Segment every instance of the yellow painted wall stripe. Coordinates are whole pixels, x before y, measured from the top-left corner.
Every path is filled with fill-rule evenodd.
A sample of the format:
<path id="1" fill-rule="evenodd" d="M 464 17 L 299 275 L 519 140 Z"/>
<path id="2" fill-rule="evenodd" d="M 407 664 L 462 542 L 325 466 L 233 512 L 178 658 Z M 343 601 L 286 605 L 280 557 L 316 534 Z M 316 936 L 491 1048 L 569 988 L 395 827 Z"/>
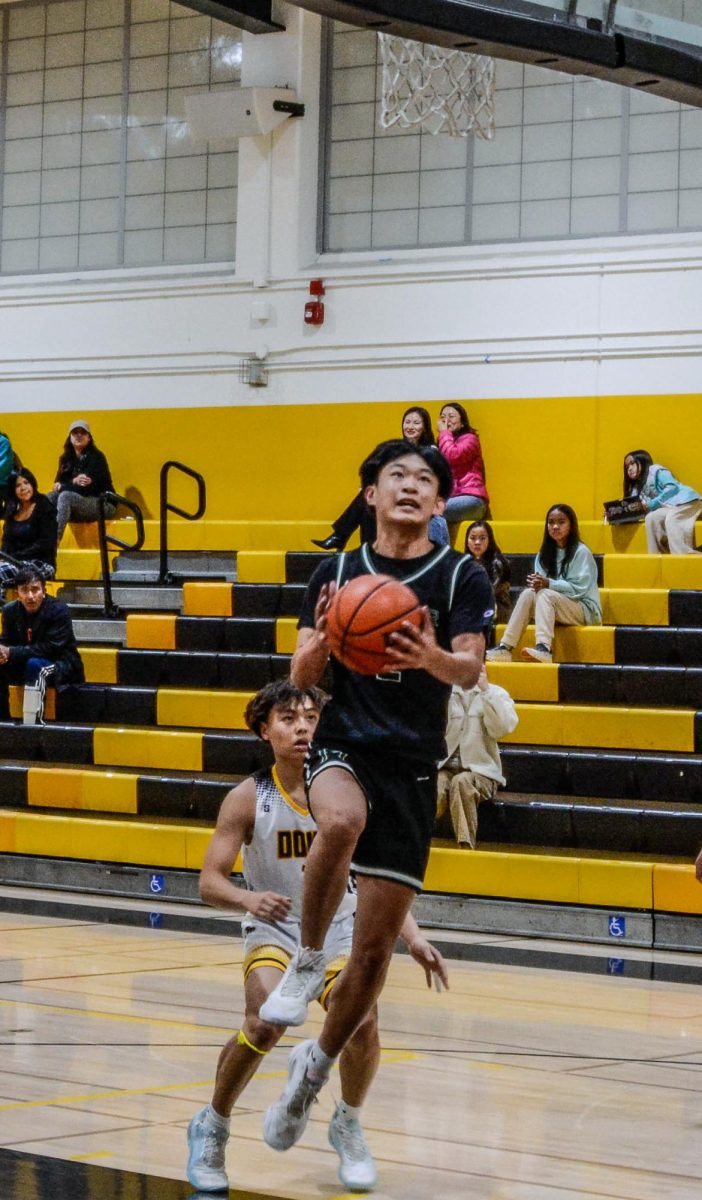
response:
<path id="1" fill-rule="evenodd" d="M 488 679 L 493 683 L 506 689 L 514 700 L 527 701 L 557 702 L 559 698 L 559 685 L 558 680 L 559 666 L 555 664 L 538 664 L 538 669 L 534 669 L 535 664 L 516 662 L 487 662 Z"/>
<path id="2" fill-rule="evenodd" d="M 227 520 L 234 512 L 242 522 L 269 522 L 271 538 L 283 508 L 289 522 L 313 522 L 311 537 L 325 537 L 330 522 L 348 503 L 358 485 L 358 466 L 371 447 L 399 430 L 404 401 L 373 402 L 360 400 L 351 405 L 278 405 L 275 410 L 275 437 L 271 439 L 271 411 L 267 405 L 86 411 L 99 443 L 107 447 L 115 485 L 122 494 L 135 485 L 143 496 L 146 515 L 158 512 L 158 465 L 165 455 L 191 464 L 208 476 L 208 521 Z M 644 525 L 609 527 L 602 524 L 602 500 L 621 494 L 622 460 L 634 428 L 641 445 L 655 444 L 660 435 L 661 411 L 674 408 L 677 427 L 687 434 L 675 440 L 675 470 L 683 481 L 697 482 L 702 423 L 698 393 L 667 395 L 530 397 L 467 399 L 468 412 L 480 432 L 488 473 L 492 507 L 497 515 L 533 524 L 524 546 L 513 546 L 498 536 L 504 550 L 538 550 L 545 513 L 554 496 L 567 496 L 580 517 L 585 542 L 594 550 L 645 550 Z M 15 446 L 33 446 L 32 465 L 41 481 L 53 479 L 57 448 L 65 437 L 66 415 L 63 411 L 7 412 L 4 427 Z M 171 476 L 172 501 L 189 510 L 195 498 L 194 480 Z M 174 521 L 168 542 L 178 549 L 176 538 L 184 533 L 190 546 L 202 522 L 191 523 L 186 532 Z M 266 445 L 266 470 L 250 470 L 251 448 Z M 568 452 L 574 428 L 578 433 L 579 472 L 573 473 Z M 434 420 L 446 396 L 439 393 L 425 399 Z M 286 529 L 282 529 L 271 549 L 293 546 Z M 212 430 L 226 453 L 212 455 Z M 554 409 L 559 413 L 558 430 L 551 430 Z M 281 505 L 280 481 L 285 480 L 285 505 Z M 228 540 L 228 548 L 246 548 Z M 525 463 L 530 467 L 527 487 Z"/>
<path id="3" fill-rule="evenodd" d="M 127 647 L 138 649 L 176 649 L 176 616 L 172 614 L 136 614 L 127 614 Z"/>
<path id="4" fill-rule="evenodd" d="M 554 661 L 558 662 L 615 664 L 615 629 L 611 626 L 579 626 L 573 627 L 557 626 L 553 646 Z M 519 653 L 523 647 L 529 645 L 533 646 L 535 641 L 535 629 L 533 625 L 528 627 L 521 641 L 515 649 L 515 658 L 519 659 Z M 498 625 L 496 632 L 499 640 L 504 632 L 506 625 Z"/>
<path id="5" fill-rule="evenodd" d="M 232 583 L 224 581 L 207 582 L 197 581 L 183 583 L 183 614 L 187 616 L 215 616 L 230 617 L 234 615 L 234 596 Z"/>
<path id="6" fill-rule="evenodd" d="M 56 577 L 61 580 L 95 581 L 101 578 L 101 564 L 99 551 L 90 549 L 80 549 L 76 550 L 58 549 Z M 111 568 L 117 553 L 113 552 L 109 555 Z"/>
<path id="7" fill-rule="evenodd" d="M 694 751 L 694 712 L 686 710 L 654 709 L 575 705 L 517 704 L 519 724 L 511 734 L 505 735 L 502 741 L 519 744 L 551 744 L 567 746 L 600 746 L 611 748 L 650 750 Z"/>
<path id="8" fill-rule="evenodd" d="M 494 896 L 557 903 L 575 903 L 592 906 L 625 908 L 702 914 L 702 887 L 695 880 L 693 867 L 644 861 L 621 861 L 577 856 L 506 853 L 478 850 L 471 853 L 436 847 L 431 852 L 424 890 L 444 894 Z M 144 821 L 126 823 L 107 818 L 67 817 L 13 810 L 0 811 L 0 852 L 120 862 L 197 870 L 201 865 L 212 830 L 201 826 L 154 824 Z"/>
<path id="9" fill-rule="evenodd" d="M 15 853 L 75 859 L 97 860 L 165 867 L 182 868 L 186 863 L 186 836 L 188 827 L 144 822 L 123 822 L 101 818 L 17 812 L 12 814 L 10 822 L 0 817 L 0 852 L 10 852 L 10 842 Z M 7 826 L 12 823 L 12 832 L 8 837 Z"/>
<path id="10" fill-rule="evenodd" d="M 546 902 L 651 909 L 653 902 L 653 864 L 649 862 L 628 862 L 542 854 L 504 853 L 478 850 L 467 854 L 463 851 L 435 847 L 431 853 L 425 883 L 425 891 L 441 893 L 493 896 Z"/>
<path id="11" fill-rule="evenodd" d="M 284 550 L 274 550 L 272 551 L 240 551 L 237 555 L 237 580 L 242 583 L 284 583 L 286 578 L 286 555 Z"/>
<path id="12" fill-rule="evenodd" d="M 653 871 L 651 863 L 640 862 L 591 859 L 580 858 L 579 863 L 579 904 L 602 907 L 613 906 L 646 910 L 653 908 Z"/>
<path id="13" fill-rule="evenodd" d="M 603 611 L 603 621 L 605 625 L 667 625 L 669 621 L 669 591 L 664 589 L 620 588 L 602 588 L 601 593 L 601 600 Z"/>
<path id="14" fill-rule="evenodd" d="M 278 653 L 294 653 L 297 639 L 297 618 L 278 618 L 276 621 L 276 649 Z"/>
<path id="15" fill-rule="evenodd" d="M 93 757 L 96 765 L 169 768 L 179 770 L 202 770 L 203 736 L 201 732 L 191 732 L 133 729 L 113 727 L 95 727 L 93 739 Z"/>
<path id="16" fill-rule="evenodd" d="M 661 588 L 661 555 L 630 553 L 632 554 L 608 554 L 604 555 L 603 572 L 604 586 L 608 588 Z"/>
<path id="17" fill-rule="evenodd" d="M 80 655 L 84 666 L 86 682 L 93 684 L 114 684 L 118 683 L 117 662 L 118 651 L 116 647 L 86 647 L 80 646 Z"/>
<path id="18" fill-rule="evenodd" d="M 655 864 L 653 870 L 653 893 L 655 910 L 680 913 L 702 914 L 702 885 L 697 882 L 693 865 Z"/>
<path id="19" fill-rule="evenodd" d="M 168 689 L 164 688 L 157 691 L 157 721 L 159 725 L 177 725 L 182 726 L 242 730 L 246 728 L 244 714 L 246 707 L 253 696 L 254 692 L 232 692 L 213 690 L 183 689 Z"/>
<path id="20" fill-rule="evenodd" d="M 34 768 L 28 770 L 27 799 L 30 806 L 127 813 L 137 814 L 137 775 L 64 768 Z"/>

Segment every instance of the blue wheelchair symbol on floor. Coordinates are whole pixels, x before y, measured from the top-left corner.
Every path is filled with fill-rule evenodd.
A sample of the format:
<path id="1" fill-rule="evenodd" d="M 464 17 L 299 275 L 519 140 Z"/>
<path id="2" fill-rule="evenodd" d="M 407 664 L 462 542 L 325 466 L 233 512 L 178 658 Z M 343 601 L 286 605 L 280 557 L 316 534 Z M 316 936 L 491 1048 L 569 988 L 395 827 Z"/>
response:
<path id="1" fill-rule="evenodd" d="M 626 938 L 626 918 L 619 916 L 610 916 L 608 920 L 608 930 L 610 937 L 617 938 Z"/>
<path id="2" fill-rule="evenodd" d="M 151 928 L 157 929 L 162 927 L 164 919 L 163 914 L 153 912 L 149 914 L 149 924 Z"/>
<path id="3" fill-rule="evenodd" d="M 165 890 L 165 877 L 161 874 L 153 874 L 149 876 L 149 889 L 152 894 L 162 894 Z"/>

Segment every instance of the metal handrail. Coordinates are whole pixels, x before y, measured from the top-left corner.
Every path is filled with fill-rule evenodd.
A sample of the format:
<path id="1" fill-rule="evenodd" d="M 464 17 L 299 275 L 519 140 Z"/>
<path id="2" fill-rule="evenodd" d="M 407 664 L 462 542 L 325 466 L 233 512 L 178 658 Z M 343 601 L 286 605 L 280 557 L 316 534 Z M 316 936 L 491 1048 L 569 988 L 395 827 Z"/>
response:
<path id="1" fill-rule="evenodd" d="M 168 570 L 168 512 L 172 512 L 190 521 L 198 520 L 203 516 L 206 509 L 206 487 L 204 478 L 200 473 L 176 460 L 169 460 L 163 464 L 160 474 L 160 555 L 159 584 L 166 584 L 172 582 L 174 577 Z M 189 476 L 197 481 L 198 489 L 198 505 L 195 513 L 190 513 L 168 501 L 168 476 L 171 469 L 176 469 Z"/>
<path id="2" fill-rule="evenodd" d="M 140 550 L 145 540 L 143 516 L 139 506 L 127 498 L 113 492 L 105 492 L 98 497 L 98 521 L 100 554 L 101 558 L 103 593 L 103 606 L 105 615 L 114 618 L 120 616 L 122 610 L 112 601 L 111 574 L 108 553 L 108 543 L 112 546 L 129 551 Z M 136 542 L 128 543 L 112 534 L 107 534 L 105 507 L 106 503 L 115 507 L 120 506 L 128 508 L 134 515 L 136 523 Z"/>

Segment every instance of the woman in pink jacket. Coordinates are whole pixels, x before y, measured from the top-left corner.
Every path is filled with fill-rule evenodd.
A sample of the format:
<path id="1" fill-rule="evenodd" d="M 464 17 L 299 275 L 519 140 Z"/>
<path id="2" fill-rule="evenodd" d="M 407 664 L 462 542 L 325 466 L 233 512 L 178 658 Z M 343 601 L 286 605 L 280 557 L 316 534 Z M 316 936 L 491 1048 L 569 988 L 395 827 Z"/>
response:
<path id="1" fill-rule="evenodd" d="M 444 517 L 449 526 L 455 525 L 464 520 L 480 520 L 486 515 L 489 503 L 485 482 L 485 473 L 479 437 L 476 431 L 471 427 L 466 410 L 461 404 L 453 402 L 442 406 L 437 428 L 437 442 L 439 449 L 450 465 L 454 482 L 453 490 L 444 511 Z"/>

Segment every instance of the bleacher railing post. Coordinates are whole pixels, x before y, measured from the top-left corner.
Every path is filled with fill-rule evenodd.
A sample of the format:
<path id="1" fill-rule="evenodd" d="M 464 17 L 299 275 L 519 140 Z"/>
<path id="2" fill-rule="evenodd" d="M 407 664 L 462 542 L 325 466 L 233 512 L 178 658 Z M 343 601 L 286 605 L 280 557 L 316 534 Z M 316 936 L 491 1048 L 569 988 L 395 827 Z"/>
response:
<path id="1" fill-rule="evenodd" d="M 139 550 L 143 544 L 145 535 L 142 511 L 137 504 L 127 498 L 112 492 L 106 492 L 98 497 L 98 522 L 103 591 L 103 608 L 106 616 L 113 618 L 119 617 L 121 609 L 113 603 L 108 545 L 129 551 Z M 112 534 L 107 534 L 105 508 L 106 503 L 115 507 L 120 506 L 128 508 L 135 516 L 137 539 L 132 543 L 126 542 Z"/>
<path id="2" fill-rule="evenodd" d="M 162 585 L 171 582 L 173 578 L 168 568 L 168 513 L 172 512 L 190 521 L 198 520 L 203 516 L 206 509 L 206 487 L 204 478 L 201 474 L 176 460 L 169 460 L 163 463 L 160 474 L 160 559 L 158 583 Z M 170 502 L 168 498 L 168 477 L 171 469 L 176 469 L 194 479 L 198 487 L 198 505 L 195 512 L 190 513 Z"/>

